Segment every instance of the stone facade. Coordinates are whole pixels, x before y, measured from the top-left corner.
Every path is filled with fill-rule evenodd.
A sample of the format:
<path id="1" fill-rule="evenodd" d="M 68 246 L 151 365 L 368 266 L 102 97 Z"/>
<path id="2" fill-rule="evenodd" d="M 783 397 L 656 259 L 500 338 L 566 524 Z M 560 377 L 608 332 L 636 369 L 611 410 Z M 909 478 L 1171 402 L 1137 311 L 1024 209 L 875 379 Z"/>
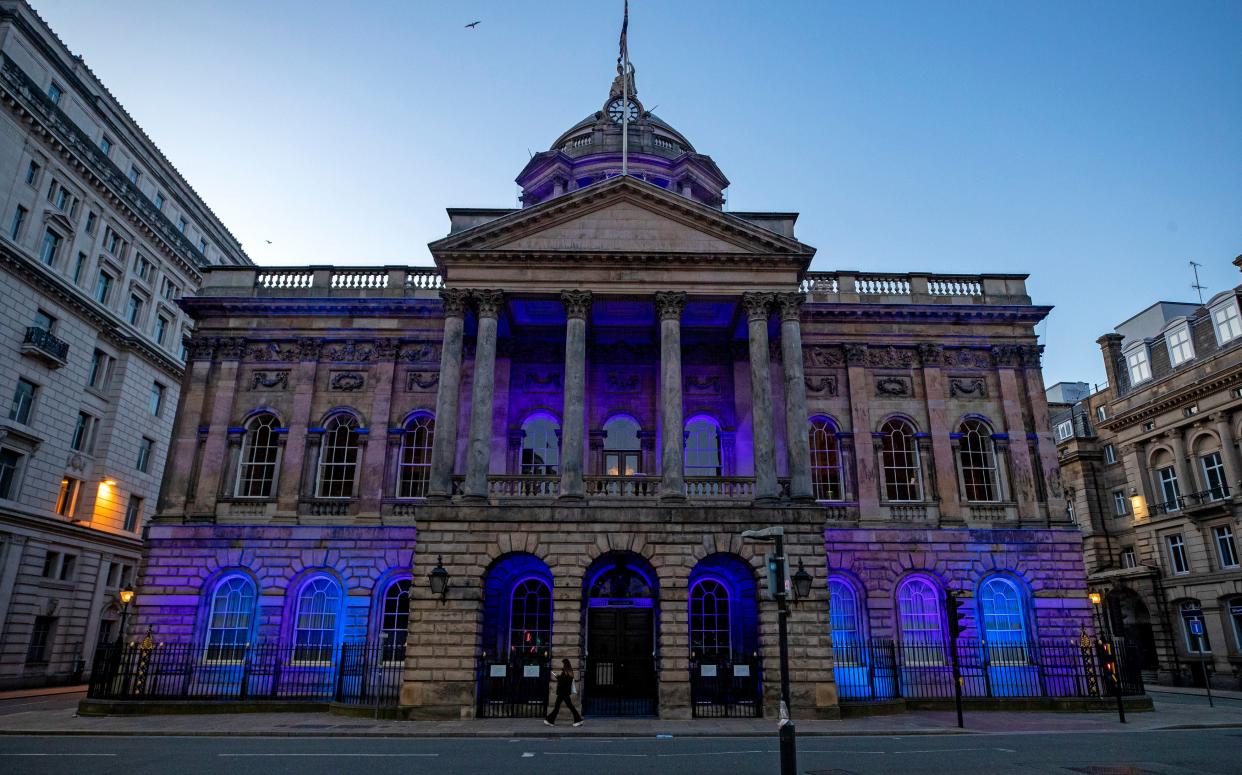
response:
<path id="1" fill-rule="evenodd" d="M 175 300 L 198 287 L 202 265 L 249 263 L 238 244 L 99 81 L 24 2 L 0 1 L 0 180 L 0 346 L 6 368 L 0 370 L 0 586 L 0 688 L 67 680 L 87 675 L 96 644 L 118 636 L 117 591 L 135 580 L 143 524 L 154 512 L 182 377 L 184 340 L 193 324 Z M 157 412 L 151 411 L 155 386 L 164 391 Z M 33 403 L 21 396 L 33 386 Z"/>
<path id="2" fill-rule="evenodd" d="M 997 578 L 1010 591 L 1008 620 L 1021 638 L 1072 639 L 1089 626 L 1077 529 L 1066 519 L 1033 327 L 1049 310 L 1032 304 L 1020 275 L 970 277 L 807 272 L 814 249 L 794 239 L 794 213 L 725 213 L 707 189 L 724 183 L 663 177 L 662 164 L 710 172 L 710 158 L 663 149 L 626 174 L 558 182 L 545 165 L 607 164 L 620 130 L 595 122 L 563 159 L 560 144 L 523 172 L 528 206 L 518 210 L 450 210 L 450 235 L 430 245 L 436 268 L 211 268 L 200 295 L 182 303 L 197 324 L 158 515 L 143 569 L 136 625 L 159 641 L 235 642 L 339 643 L 365 632 L 390 636 L 405 648 L 401 711 L 417 718 L 461 718 L 480 713 L 481 666 L 490 658 L 568 659 L 581 670 L 586 708 L 690 717 L 695 672 L 753 665 L 763 675 L 762 711 L 776 713 L 778 614 L 762 590 L 768 546 L 741 539 L 745 530 L 780 525 L 791 569 L 809 575 L 812 589 L 788 614 L 794 715 L 838 716 L 833 650 L 830 599 L 856 588 L 854 634 L 944 637 L 944 593 L 951 588 L 971 598 Z M 652 144 L 676 133 L 644 113 L 633 128 Z M 914 575 L 929 595 L 907 602 L 905 584 Z"/>
<path id="3" fill-rule="evenodd" d="M 1242 434 L 1242 326 L 1234 326 L 1241 286 L 1213 297 L 1206 305 L 1159 302 L 1099 339 L 1109 383 L 1082 399 L 1053 405 L 1063 477 L 1074 515 L 1084 534 L 1084 551 L 1091 589 L 1104 597 L 1102 615 L 1109 630 L 1137 641 L 1145 651 L 1145 668 L 1158 680 L 1203 685 L 1206 672 L 1218 688 L 1238 688 L 1242 679 L 1242 569 L 1238 563 L 1242 476 L 1238 447 Z"/>

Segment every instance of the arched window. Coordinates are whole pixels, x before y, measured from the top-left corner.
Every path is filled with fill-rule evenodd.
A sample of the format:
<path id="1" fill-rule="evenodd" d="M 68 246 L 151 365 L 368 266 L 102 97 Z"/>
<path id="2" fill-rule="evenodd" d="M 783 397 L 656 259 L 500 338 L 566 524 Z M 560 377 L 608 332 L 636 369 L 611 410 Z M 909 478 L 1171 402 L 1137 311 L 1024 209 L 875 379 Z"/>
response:
<path id="1" fill-rule="evenodd" d="M 974 502 L 999 501 L 1000 497 L 995 450 L 990 427 L 976 419 L 968 419 L 959 426 L 959 461 L 963 487 L 967 500 Z"/>
<path id="2" fill-rule="evenodd" d="M 337 623 L 341 598 L 339 587 L 335 581 L 325 576 L 318 576 L 304 585 L 299 592 L 296 605 L 294 643 L 294 660 L 301 662 L 331 662 L 335 650 L 337 634 Z"/>
<path id="3" fill-rule="evenodd" d="M 886 422 L 881 428 L 881 463 L 884 479 L 886 500 L 895 502 L 922 500 L 921 477 L 918 451 L 914 428 L 908 422 L 898 419 L 893 419 Z"/>
<path id="4" fill-rule="evenodd" d="M 207 659 L 213 661 L 239 660 L 244 658 L 246 648 L 250 644 L 256 596 L 254 584 L 247 576 L 231 575 L 221 581 L 211 595 L 207 632 Z"/>
<path id="5" fill-rule="evenodd" d="M 862 624 L 856 591 L 852 585 L 840 578 L 830 578 L 828 583 L 830 606 L 830 624 L 834 646 L 858 643 L 862 637 Z"/>
<path id="6" fill-rule="evenodd" d="M 686 424 L 685 461 L 685 477 L 721 477 L 721 458 L 719 428 L 714 421 L 706 417 L 694 417 Z"/>
<path id="7" fill-rule="evenodd" d="M 698 581 L 690 590 L 690 642 L 691 652 L 701 658 L 729 657 L 731 652 L 729 605 L 729 595 L 726 586 L 719 580 L 708 577 Z"/>
<path id="8" fill-rule="evenodd" d="M 897 592 L 898 622 L 902 649 L 906 664 L 944 664 L 945 652 L 945 640 L 942 625 L 941 593 L 938 587 L 925 577 L 911 576 L 900 585 Z"/>
<path id="9" fill-rule="evenodd" d="M 607 421 L 604 426 L 605 476 L 632 476 L 639 473 L 640 451 L 639 434 L 640 426 L 634 419 L 624 416 L 616 416 Z"/>
<path id="10" fill-rule="evenodd" d="M 513 590 L 510 603 L 509 634 L 509 644 L 511 652 L 524 653 L 537 653 L 550 644 L 551 626 L 551 600 L 549 587 L 542 578 L 527 578 L 518 583 Z"/>
<path id="11" fill-rule="evenodd" d="M 320 455 L 317 485 L 317 498 L 348 498 L 354 496 L 359 447 L 358 421 L 352 414 L 342 413 L 332 416 L 325 424 Z"/>
<path id="12" fill-rule="evenodd" d="M 1010 579 L 995 575 L 984 582 L 978 592 L 984 638 L 992 664 L 1020 664 L 1026 662 L 1026 645 L 1027 641 L 1024 610 L 1024 599 L 1018 586 Z"/>
<path id="13" fill-rule="evenodd" d="M 811 419 L 809 431 L 810 439 L 811 471 L 813 493 L 816 500 L 825 501 L 844 501 L 843 474 L 842 460 L 836 426 L 830 419 L 818 417 Z"/>
<path id="14" fill-rule="evenodd" d="M 384 594 L 380 628 L 381 641 L 384 653 L 384 660 L 392 662 L 404 660 L 409 618 L 409 593 L 412 581 L 407 578 L 391 582 Z"/>
<path id="15" fill-rule="evenodd" d="M 434 419 L 428 414 L 420 414 L 412 417 L 406 422 L 402 433 L 400 453 L 398 464 L 398 477 L 397 498 L 420 498 L 426 496 L 430 472 L 432 447 L 434 431 Z"/>
<path id="16" fill-rule="evenodd" d="M 529 476 L 556 476 L 559 470 L 559 445 L 557 435 L 560 426 L 551 416 L 540 414 L 528 418 L 522 426 L 521 474 Z"/>
<path id="17" fill-rule="evenodd" d="M 279 424 L 276 416 L 270 413 L 261 413 L 251 418 L 246 424 L 241 446 L 240 458 L 235 489 L 236 498 L 272 498 L 275 484 L 279 446 L 277 429 Z"/>

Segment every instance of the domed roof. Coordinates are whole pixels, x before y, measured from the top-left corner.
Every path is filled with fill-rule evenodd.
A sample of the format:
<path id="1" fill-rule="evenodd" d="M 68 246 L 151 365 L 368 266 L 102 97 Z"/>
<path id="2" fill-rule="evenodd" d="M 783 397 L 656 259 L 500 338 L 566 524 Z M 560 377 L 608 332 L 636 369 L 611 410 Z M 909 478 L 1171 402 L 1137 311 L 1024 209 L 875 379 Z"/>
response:
<path id="1" fill-rule="evenodd" d="M 598 152 L 619 152 L 621 148 L 621 127 L 608 118 L 603 109 L 586 117 L 575 124 L 556 139 L 549 150 L 563 152 L 573 157 L 579 157 Z M 641 110 L 641 104 L 634 100 L 639 106 L 639 118 L 629 124 L 631 152 L 649 153 L 674 159 L 684 153 L 696 153 L 694 147 L 685 136 L 655 114 Z"/>

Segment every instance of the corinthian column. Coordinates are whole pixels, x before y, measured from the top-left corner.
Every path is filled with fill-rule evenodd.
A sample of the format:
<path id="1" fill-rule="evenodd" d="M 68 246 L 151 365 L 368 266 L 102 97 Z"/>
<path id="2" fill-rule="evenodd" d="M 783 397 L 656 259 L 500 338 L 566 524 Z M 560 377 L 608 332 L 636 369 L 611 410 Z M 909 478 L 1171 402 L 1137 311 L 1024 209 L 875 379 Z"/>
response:
<path id="1" fill-rule="evenodd" d="M 444 324 L 438 389 L 436 403 L 435 430 L 433 435 L 431 467 L 428 489 L 428 498 L 445 499 L 452 495 L 452 476 L 456 453 L 459 408 L 464 318 L 467 296 L 465 290 L 445 289 L 440 291 L 444 309 Z"/>
<path id="2" fill-rule="evenodd" d="M 661 292 L 655 294 L 655 302 L 660 323 L 660 410 L 662 437 L 662 478 L 660 495 L 663 500 L 685 500 L 683 414 L 680 321 L 686 298 L 684 292 Z"/>
<path id="3" fill-rule="evenodd" d="M 777 295 L 780 310 L 782 358 L 784 383 L 786 434 L 790 480 L 790 495 L 792 500 L 810 502 L 814 500 L 811 480 L 808 417 L 800 326 L 800 311 L 806 297 L 804 293 L 787 293 Z"/>
<path id="4" fill-rule="evenodd" d="M 778 499 L 779 493 L 775 464 L 775 443 L 773 430 L 769 340 L 767 327 L 770 309 L 774 301 L 774 293 L 745 293 L 741 298 L 748 317 L 749 357 L 752 394 L 752 434 L 755 476 L 755 502 L 771 502 Z"/>
<path id="5" fill-rule="evenodd" d="M 560 497 L 567 499 L 580 499 L 584 497 L 583 465 L 583 450 L 585 415 L 585 359 L 587 318 L 591 303 L 590 291 L 568 290 L 561 293 L 561 299 L 567 314 L 564 375 Z"/>
<path id="6" fill-rule="evenodd" d="M 477 305 L 478 327 L 474 367 L 467 467 L 464 495 L 468 500 L 482 500 L 487 498 L 487 476 L 489 471 L 494 389 L 494 369 L 497 339 L 497 321 L 503 296 L 500 290 L 478 290 L 471 293 Z"/>

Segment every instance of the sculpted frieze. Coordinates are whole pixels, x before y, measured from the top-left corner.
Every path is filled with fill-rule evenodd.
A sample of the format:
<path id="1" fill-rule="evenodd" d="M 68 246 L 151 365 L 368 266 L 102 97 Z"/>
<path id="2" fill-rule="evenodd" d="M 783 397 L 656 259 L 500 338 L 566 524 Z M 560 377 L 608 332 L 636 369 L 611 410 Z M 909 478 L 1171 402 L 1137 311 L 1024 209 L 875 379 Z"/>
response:
<path id="1" fill-rule="evenodd" d="M 868 348 L 866 354 L 867 366 L 883 368 L 906 368 L 914 366 L 915 350 L 890 346 L 882 348 Z"/>
<path id="2" fill-rule="evenodd" d="M 841 367 L 845 365 L 845 356 L 841 347 L 834 345 L 813 345 L 804 347 L 804 366 L 814 368 L 828 368 Z"/>
<path id="3" fill-rule="evenodd" d="M 929 343 L 924 343 L 917 346 L 921 362 L 926 366 L 938 366 L 944 364 L 945 350 L 942 345 Z"/>
<path id="4" fill-rule="evenodd" d="M 689 395 L 720 395 L 722 391 L 719 376 L 710 376 L 704 377 L 688 376 L 685 381 L 685 392 Z"/>
<path id="5" fill-rule="evenodd" d="M 944 353 L 944 365 L 949 367 L 986 369 L 992 367 L 992 360 L 988 350 L 977 348 L 945 348 Z"/>
<path id="6" fill-rule="evenodd" d="M 828 375 L 826 376 L 808 376 L 804 378 L 805 387 L 809 394 L 836 397 L 838 394 L 838 378 L 834 375 Z"/>
<path id="7" fill-rule="evenodd" d="M 256 371 L 252 373 L 249 386 L 249 390 L 253 391 L 260 390 L 279 390 L 288 389 L 289 385 L 288 381 L 290 372 L 288 370 L 274 371 L 268 371 Z"/>
<path id="8" fill-rule="evenodd" d="M 402 345 L 397 358 L 403 362 L 412 363 L 438 363 L 439 357 L 438 347 L 433 343 L 417 342 Z"/>
<path id="9" fill-rule="evenodd" d="M 850 343 L 843 346 L 846 364 L 850 366 L 862 366 L 866 365 L 868 348 L 866 345 L 855 343 Z"/>
<path id="10" fill-rule="evenodd" d="M 981 378 L 966 378 L 962 379 L 950 379 L 950 397 L 957 398 L 961 397 L 982 399 L 987 397 L 987 385 L 985 380 Z"/>
<path id="11" fill-rule="evenodd" d="M 274 341 L 266 342 L 251 342 L 246 348 L 243 356 L 246 361 L 284 362 L 292 362 L 298 360 L 300 355 L 299 348 L 293 343 L 284 344 Z"/>
<path id="12" fill-rule="evenodd" d="M 553 373 L 542 373 L 528 372 L 525 376 L 524 385 L 524 389 L 529 392 L 560 392 L 562 389 L 562 377 L 559 372 Z"/>
<path id="13" fill-rule="evenodd" d="M 329 389 L 333 391 L 348 392 L 354 392 L 362 389 L 365 384 L 365 377 L 362 373 L 350 371 L 332 372 L 329 377 Z"/>
<path id="14" fill-rule="evenodd" d="M 875 384 L 877 396 L 886 398 L 899 397 L 909 397 L 913 395 L 912 382 L 909 377 L 887 375 L 876 377 Z"/>
<path id="15" fill-rule="evenodd" d="M 367 362 L 377 359 L 376 347 L 371 343 L 335 342 L 325 343 L 320 355 L 323 360 L 337 362 Z"/>
<path id="16" fill-rule="evenodd" d="M 641 382 L 640 375 L 615 372 L 610 372 L 605 375 L 604 384 L 605 392 L 616 394 L 634 394 L 640 392 Z"/>
<path id="17" fill-rule="evenodd" d="M 438 386 L 439 374 L 435 372 L 422 372 L 412 371 L 407 373 L 406 382 L 406 392 L 420 392 L 434 390 Z"/>

